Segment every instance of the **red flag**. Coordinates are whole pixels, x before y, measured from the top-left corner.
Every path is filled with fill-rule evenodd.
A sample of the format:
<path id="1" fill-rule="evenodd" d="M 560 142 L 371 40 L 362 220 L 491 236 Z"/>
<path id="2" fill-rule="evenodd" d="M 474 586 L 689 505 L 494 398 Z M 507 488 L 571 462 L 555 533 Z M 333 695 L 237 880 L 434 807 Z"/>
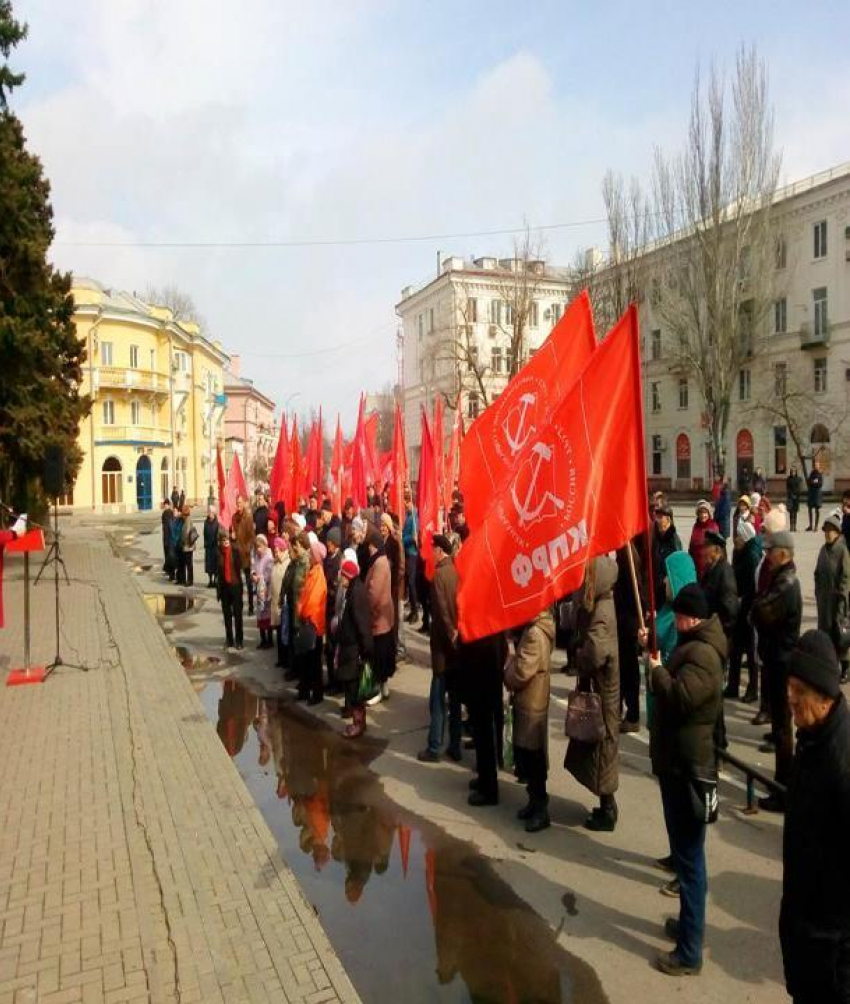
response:
<path id="1" fill-rule="evenodd" d="M 333 510 L 338 516 L 342 511 L 342 481 L 344 454 L 344 448 L 339 415 L 338 414 L 334 444 L 331 461 L 332 493 L 332 500 Z"/>
<path id="2" fill-rule="evenodd" d="M 392 473 L 390 495 L 390 504 L 393 511 L 403 520 L 404 516 L 404 496 L 405 486 L 408 480 L 408 471 L 404 427 L 400 404 L 396 401 L 392 456 Z"/>
<path id="3" fill-rule="evenodd" d="M 512 473 L 504 479 L 480 527 L 473 530 L 456 560 L 460 579 L 458 603 L 460 632 L 469 641 L 528 621 L 548 605 L 581 585 L 587 560 L 617 548 L 648 527 L 639 344 L 636 308 L 632 306 L 600 345 L 579 378 L 546 423 L 538 426 L 517 454 Z"/>
<path id="4" fill-rule="evenodd" d="M 219 510 L 218 517 L 219 523 L 227 529 L 229 529 L 232 521 L 232 516 L 236 506 L 236 500 L 228 488 L 228 483 L 224 471 L 223 462 L 220 449 L 217 449 L 217 478 L 219 489 Z"/>
<path id="5" fill-rule="evenodd" d="M 236 490 L 247 502 L 249 498 L 248 490 L 242 470 L 238 454 L 234 453 L 231 468 L 230 475 L 233 480 L 233 485 Z"/>
<path id="6" fill-rule="evenodd" d="M 316 439 L 315 444 L 315 454 L 312 461 L 312 470 L 315 476 L 314 483 L 319 490 L 322 486 L 324 471 L 324 438 L 322 408 L 320 404 Z"/>
<path id="7" fill-rule="evenodd" d="M 289 445 L 288 441 L 285 416 L 281 415 L 279 437 L 270 478 L 270 502 L 273 508 L 278 501 L 286 502 L 286 494 L 288 485 L 289 457 Z"/>
<path id="8" fill-rule="evenodd" d="M 436 482 L 438 511 L 441 515 L 438 525 L 440 530 L 444 529 L 445 514 L 442 510 L 445 490 L 444 435 L 443 404 L 442 396 L 438 393 L 434 403 L 434 422 L 432 430 L 433 443 L 435 455 Z"/>
<path id="9" fill-rule="evenodd" d="M 226 477 L 220 447 L 216 446 L 216 453 L 217 481 L 219 503 L 221 504 L 226 483 Z"/>
<path id="10" fill-rule="evenodd" d="M 290 465 L 289 494 L 286 505 L 287 512 L 291 514 L 297 512 L 299 507 L 302 471 L 300 443 L 297 427 L 297 416 L 293 416 L 293 421 L 290 439 Z"/>
<path id="11" fill-rule="evenodd" d="M 351 472 L 351 495 L 356 507 L 365 508 L 368 504 L 367 484 L 370 477 L 370 471 L 366 433 L 366 424 L 364 415 L 365 399 L 361 394 L 357 425 L 353 445 Z"/>
<path id="12" fill-rule="evenodd" d="M 463 442 L 460 465 L 460 483 L 467 522 L 473 530 L 481 524 L 506 475 L 515 469 L 516 458 L 531 436 L 548 422 L 554 409 L 578 378 L 596 346 L 590 300 L 586 291 L 582 291 L 572 302 L 545 342 L 524 367 L 513 377 L 497 400 L 473 422 Z"/>
<path id="13" fill-rule="evenodd" d="M 436 478 L 435 450 L 426 412 L 423 406 L 422 419 L 419 473 L 417 489 L 417 503 L 419 526 L 421 540 L 420 553 L 425 563 L 425 574 L 428 580 L 433 580 L 434 572 L 433 535 L 438 532 L 438 498 Z"/>
<path id="14" fill-rule="evenodd" d="M 377 439 L 379 416 L 377 412 L 373 412 L 365 421 L 364 430 L 366 449 L 366 472 L 367 482 L 372 485 L 375 490 L 379 490 L 380 464 L 377 446 Z"/>
<path id="15" fill-rule="evenodd" d="M 453 423 L 448 455 L 444 475 L 443 503 L 447 521 L 452 505 L 452 496 L 458 479 L 460 452 L 463 430 L 460 400 L 458 400 Z"/>

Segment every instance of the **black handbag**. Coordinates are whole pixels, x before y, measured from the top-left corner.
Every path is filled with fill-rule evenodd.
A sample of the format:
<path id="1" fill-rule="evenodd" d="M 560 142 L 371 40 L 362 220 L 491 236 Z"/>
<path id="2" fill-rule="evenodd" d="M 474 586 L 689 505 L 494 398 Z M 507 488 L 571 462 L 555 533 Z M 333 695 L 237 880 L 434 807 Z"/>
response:
<path id="1" fill-rule="evenodd" d="M 719 814 L 719 804 L 717 779 L 693 777 L 688 779 L 688 791 L 694 816 L 697 822 L 707 825 L 717 822 Z"/>
<path id="2" fill-rule="evenodd" d="M 302 656 L 307 654 L 314 649 L 317 641 L 317 633 L 315 628 L 310 621 L 304 621 L 300 625 L 295 636 L 294 643 L 294 651 L 296 655 Z"/>

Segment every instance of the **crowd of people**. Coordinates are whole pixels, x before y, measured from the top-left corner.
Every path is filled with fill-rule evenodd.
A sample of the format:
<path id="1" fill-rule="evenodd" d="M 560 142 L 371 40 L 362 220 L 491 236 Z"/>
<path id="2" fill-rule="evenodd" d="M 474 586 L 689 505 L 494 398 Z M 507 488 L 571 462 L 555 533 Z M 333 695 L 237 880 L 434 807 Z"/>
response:
<path id="1" fill-rule="evenodd" d="M 775 788 L 758 801 L 763 810 L 786 813 L 785 878 L 781 931 L 788 989 L 796 1001 L 845 1001 L 850 983 L 850 912 L 836 894 L 850 879 L 850 715 L 840 687 L 847 677 L 850 646 L 850 492 L 826 519 L 814 577 L 818 629 L 801 634 L 802 596 L 794 561 L 796 521 L 802 487 L 789 475 L 787 499 L 772 505 L 758 470 L 751 489 L 730 505 L 728 481 L 717 484 L 713 500 L 699 500 L 685 549 L 667 499 L 659 492 L 650 499 L 652 530 L 614 553 L 589 560 L 581 589 L 512 631 L 468 642 L 458 634 L 456 556 L 469 532 L 458 491 L 443 530 L 433 537 L 432 575 L 427 575 L 415 505 L 408 495 L 403 515 L 390 512 L 386 495 L 374 494 L 363 511 L 347 498 L 339 515 L 315 493 L 293 514 L 258 492 L 252 505 L 240 497 L 229 528 L 221 527 L 211 505 L 203 529 L 205 569 L 221 603 L 227 649 L 243 648 L 243 611 L 256 618 L 260 649 L 271 649 L 298 699 L 314 705 L 337 693 L 348 739 L 365 732 L 367 708 L 387 699 L 403 646 L 401 622 L 429 637 L 431 668 L 427 743 L 417 756 L 424 763 L 461 759 L 464 742 L 476 750 L 468 800 L 473 807 L 499 804 L 499 769 L 509 765 L 529 796 L 517 816 L 529 834 L 549 827 L 548 748 L 551 667 L 556 638 L 566 648 L 569 670 L 577 676 L 565 725 L 569 739 L 563 767 L 598 800 L 583 824 L 590 830 L 611 832 L 618 826 L 619 736 L 639 731 L 643 664 L 652 765 L 659 782 L 670 853 L 657 862 L 673 874 L 663 891 L 679 898 L 680 912 L 664 929 L 676 946 L 656 961 L 670 975 L 694 975 L 702 966 L 707 882 L 705 828 L 716 818 L 718 750 L 725 748 L 724 700 L 758 705 L 752 725 L 770 725 L 760 748 L 775 754 Z M 163 501 L 164 572 L 189 585 L 196 538 L 188 509 Z M 810 474 L 809 480 L 810 531 L 820 527 L 821 496 L 813 497 Z M 831 969 L 813 971 L 818 951 Z M 748 685 L 740 690 L 745 662 Z"/>

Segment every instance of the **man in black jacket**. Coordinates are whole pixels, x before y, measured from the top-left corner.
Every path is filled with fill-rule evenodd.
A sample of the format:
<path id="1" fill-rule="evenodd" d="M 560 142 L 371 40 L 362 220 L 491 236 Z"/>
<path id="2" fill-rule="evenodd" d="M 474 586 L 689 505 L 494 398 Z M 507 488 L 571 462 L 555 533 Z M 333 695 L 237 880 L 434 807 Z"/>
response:
<path id="1" fill-rule="evenodd" d="M 783 892 L 779 926 L 787 990 L 796 1004 L 846 1004 L 850 999 L 850 838 L 850 714 L 839 684 L 839 666 L 831 640 L 825 633 L 815 630 L 804 633 L 791 655 L 788 672 L 788 698 L 797 730 L 797 746 L 788 786 L 783 848 Z"/>
<path id="2" fill-rule="evenodd" d="M 794 562 L 794 537 L 786 530 L 767 535 L 764 545 L 769 572 L 766 582 L 754 597 L 751 614 L 752 622 L 758 633 L 759 657 L 766 668 L 767 684 L 770 695 L 770 710 L 776 762 L 775 779 L 782 784 L 787 784 L 793 757 L 793 734 L 787 696 L 787 680 L 791 654 L 799 639 L 802 614 L 802 596 Z M 768 811 L 784 811 L 784 801 L 778 794 L 773 794 L 759 799 L 759 806 Z"/>
<path id="3" fill-rule="evenodd" d="M 717 615 L 728 641 L 732 636 L 739 607 L 739 601 L 734 573 L 727 559 L 725 539 L 718 532 L 709 530 L 704 534 L 703 553 L 705 565 L 700 583 L 708 602 L 710 613 Z"/>

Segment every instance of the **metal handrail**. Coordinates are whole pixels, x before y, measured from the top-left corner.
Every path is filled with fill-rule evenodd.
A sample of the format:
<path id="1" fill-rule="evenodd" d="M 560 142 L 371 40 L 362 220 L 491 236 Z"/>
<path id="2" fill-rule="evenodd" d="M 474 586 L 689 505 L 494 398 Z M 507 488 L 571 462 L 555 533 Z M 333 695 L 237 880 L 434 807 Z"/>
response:
<path id="1" fill-rule="evenodd" d="M 719 760 L 730 765 L 745 774 L 746 780 L 747 800 L 746 813 L 751 814 L 758 812 L 755 790 L 755 781 L 757 781 L 770 792 L 778 795 L 784 799 L 786 792 L 786 786 L 767 776 L 758 768 L 754 767 L 732 754 L 716 746 L 716 755 Z"/>

